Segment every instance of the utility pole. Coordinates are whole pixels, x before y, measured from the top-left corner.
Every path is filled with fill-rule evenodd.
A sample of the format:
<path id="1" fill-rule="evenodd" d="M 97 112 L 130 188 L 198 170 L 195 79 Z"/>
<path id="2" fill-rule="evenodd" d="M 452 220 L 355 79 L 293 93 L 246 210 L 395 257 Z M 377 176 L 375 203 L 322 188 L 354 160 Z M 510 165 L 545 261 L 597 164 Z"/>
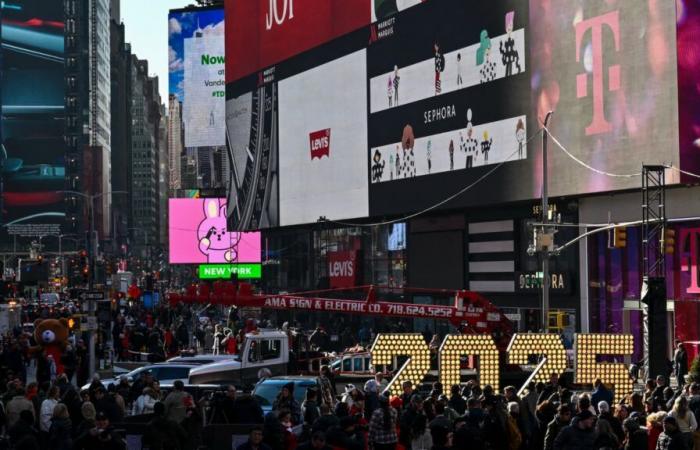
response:
<path id="1" fill-rule="evenodd" d="M 548 125 L 553 112 L 549 111 L 545 117 L 542 138 L 542 219 L 543 236 L 550 235 L 550 230 L 548 225 L 549 221 L 548 194 L 548 155 L 547 151 L 548 139 Z M 543 278 L 542 287 L 542 327 L 545 332 L 548 330 L 549 292 L 550 285 L 549 264 L 549 260 L 550 254 L 549 249 L 544 249 L 542 253 L 542 274 Z"/>

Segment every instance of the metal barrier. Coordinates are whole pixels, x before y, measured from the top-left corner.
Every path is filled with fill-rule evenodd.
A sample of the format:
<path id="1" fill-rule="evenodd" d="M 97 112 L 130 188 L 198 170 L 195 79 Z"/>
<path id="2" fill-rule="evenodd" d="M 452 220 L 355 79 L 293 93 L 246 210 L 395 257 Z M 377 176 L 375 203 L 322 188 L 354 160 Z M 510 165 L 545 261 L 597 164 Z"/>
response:
<path id="1" fill-rule="evenodd" d="M 215 424 L 207 425 L 202 429 L 202 447 L 211 449 L 236 448 L 247 440 L 250 432 L 254 427 L 262 425 Z M 142 440 L 150 422 L 153 418 L 152 414 L 147 415 L 133 416 L 126 419 L 123 423 L 115 424 L 115 429 L 119 434 L 123 436 L 127 444 L 127 450 L 143 450 Z"/>

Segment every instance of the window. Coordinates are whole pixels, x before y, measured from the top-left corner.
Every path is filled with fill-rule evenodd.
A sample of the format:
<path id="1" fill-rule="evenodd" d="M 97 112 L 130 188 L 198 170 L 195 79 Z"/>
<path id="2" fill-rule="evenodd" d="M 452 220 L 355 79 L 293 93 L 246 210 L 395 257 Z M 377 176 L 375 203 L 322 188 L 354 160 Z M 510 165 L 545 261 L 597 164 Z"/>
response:
<path id="1" fill-rule="evenodd" d="M 160 367 L 158 380 L 171 380 L 184 379 L 188 378 L 190 369 L 185 367 Z"/>
<path id="2" fill-rule="evenodd" d="M 364 370 L 364 358 L 362 357 L 357 357 L 353 358 L 354 371 L 359 372 L 365 371 Z"/>
<path id="3" fill-rule="evenodd" d="M 345 372 L 350 372 L 352 369 L 352 359 L 350 358 L 344 358 L 342 361 L 342 371 Z"/>
<path id="4" fill-rule="evenodd" d="M 261 356 L 263 360 L 275 359 L 281 357 L 281 340 L 263 340 L 261 347 Z"/>

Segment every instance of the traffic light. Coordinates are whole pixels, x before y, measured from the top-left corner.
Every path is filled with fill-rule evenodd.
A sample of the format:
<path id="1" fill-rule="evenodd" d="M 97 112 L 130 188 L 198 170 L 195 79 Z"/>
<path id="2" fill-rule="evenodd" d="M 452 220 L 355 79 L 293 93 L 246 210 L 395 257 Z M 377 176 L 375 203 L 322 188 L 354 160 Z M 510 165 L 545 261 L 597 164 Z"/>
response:
<path id="1" fill-rule="evenodd" d="M 676 231 L 670 228 L 666 228 L 664 232 L 664 250 L 665 254 L 673 255 L 675 249 L 675 239 Z"/>
<path id="2" fill-rule="evenodd" d="M 81 275 L 84 283 L 89 283 L 89 274 L 90 270 L 88 262 L 87 254 L 87 250 L 81 250 L 79 254 L 79 266 L 81 271 Z"/>
<path id="3" fill-rule="evenodd" d="M 625 248 L 627 243 L 627 238 L 626 227 L 615 227 L 613 235 L 613 248 Z"/>

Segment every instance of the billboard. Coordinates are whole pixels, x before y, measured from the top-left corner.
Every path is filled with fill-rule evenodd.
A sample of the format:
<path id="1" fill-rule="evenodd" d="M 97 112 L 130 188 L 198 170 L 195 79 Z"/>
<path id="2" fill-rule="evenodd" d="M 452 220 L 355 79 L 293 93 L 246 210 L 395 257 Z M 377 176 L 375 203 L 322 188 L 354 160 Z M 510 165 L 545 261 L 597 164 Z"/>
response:
<path id="1" fill-rule="evenodd" d="M 225 199 L 209 198 L 200 199 L 169 199 L 169 220 L 170 264 L 261 263 L 261 238 L 259 232 L 241 233 L 227 230 L 226 217 L 227 204 Z"/>
<path id="2" fill-rule="evenodd" d="M 199 174 L 205 178 L 200 186 L 183 186 L 183 188 L 210 187 L 215 186 L 217 177 L 213 163 L 213 153 L 216 147 L 226 146 L 225 123 L 225 63 L 224 40 L 224 10 L 220 7 L 214 8 L 195 8 L 169 11 L 169 93 L 182 103 L 182 128 L 184 132 L 184 146 L 193 157 L 197 158 Z"/>
<path id="3" fill-rule="evenodd" d="M 440 204 L 442 208 L 467 207 L 538 199 L 542 188 L 541 123 L 549 109 L 554 111 L 549 154 L 549 194 L 554 197 L 639 188 L 641 164 L 678 164 L 677 98 L 667 93 L 677 91 L 675 5 L 671 2 L 650 2 L 641 6 L 633 0 L 603 2 L 531 0 L 502 0 L 495 2 L 380 0 L 337 3 L 358 10 L 340 17 L 332 5 L 310 10 L 302 1 L 232 2 L 225 5 L 231 26 L 227 36 L 227 61 L 247 61 L 227 72 L 227 129 L 233 155 L 230 219 L 237 230 L 312 223 L 323 217 L 334 220 L 407 214 Z M 344 23 L 345 35 L 329 24 Z M 300 24 L 306 24 L 303 39 L 298 36 Z M 252 7 L 251 14 L 233 14 Z M 342 21 L 353 19 L 352 27 Z M 670 184 L 680 180 L 671 175 Z"/>
<path id="4" fill-rule="evenodd" d="M 696 174 L 700 174 L 700 126 L 700 57 L 700 6 L 699 2 L 688 0 L 678 0 L 677 5 L 677 36 L 679 108 L 679 128 L 681 169 Z M 694 183 L 698 181 L 696 177 L 683 176 L 685 182 Z"/>
<path id="5" fill-rule="evenodd" d="M 4 164 L 4 207 L 0 214 L 0 222 L 6 223 L 35 214 L 46 214 L 23 223 L 62 224 L 65 213 L 63 194 L 56 192 L 65 188 L 64 99 L 64 32 L 63 1 L 21 0 L 13 3 L 13 7 L 3 6 L 2 19 L 2 144 L 8 156 Z"/>
<path id="6" fill-rule="evenodd" d="M 367 166 L 364 157 L 367 139 L 367 127 L 366 114 L 367 107 L 366 56 L 364 49 L 280 81 L 279 85 L 279 128 L 280 226 L 314 222 L 321 216 L 338 219 L 367 216 Z M 316 89 L 323 95 L 309 95 Z"/>

